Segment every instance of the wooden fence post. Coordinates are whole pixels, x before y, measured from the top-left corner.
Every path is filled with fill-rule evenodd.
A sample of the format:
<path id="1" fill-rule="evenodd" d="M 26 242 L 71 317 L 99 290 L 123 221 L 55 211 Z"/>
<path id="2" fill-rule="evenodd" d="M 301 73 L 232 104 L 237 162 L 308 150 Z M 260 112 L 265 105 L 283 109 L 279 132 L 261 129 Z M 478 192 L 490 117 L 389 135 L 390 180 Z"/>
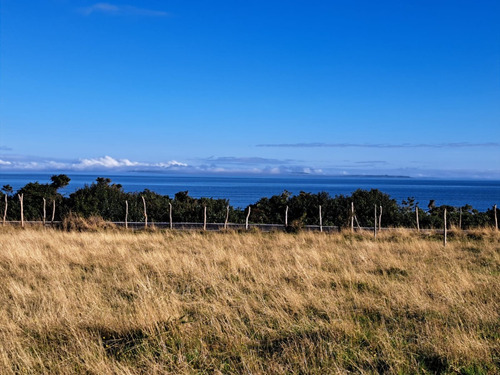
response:
<path id="1" fill-rule="evenodd" d="M 322 207 L 323 206 L 319 205 L 319 220 L 320 232 L 323 232 L 322 219 Z"/>
<path id="2" fill-rule="evenodd" d="M 462 227 L 462 209 L 460 206 L 459 217 L 459 228 L 461 231 Z"/>
<path id="3" fill-rule="evenodd" d="M 224 229 L 227 229 L 228 221 L 229 217 L 229 213 L 230 209 L 229 205 L 227 205 L 226 210 L 226 216 L 224 225 Z"/>
<path id="4" fill-rule="evenodd" d="M 418 232 L 420 231 L 419 220 L 419 212 L 418 205 L 416 205 L 415 208 L 416 219 L 417 231 Z"/>
<path id="5" fill-rule="evenodd" d="M 374 236 L 375 240 L 377 236 L 377 216 L 378 218 L 377 211 L 377 206 L 375 203 L 374 208 Z"/>
<path id="6" fill-rule="evenodd" d="M 148 224 L 148 219 L 146 206 L 146 202 L 144 196 L 141 196 L 143 203 L 144 210 L 145 224 L 145 228 L 147 228 Z"/>
<path id="7" fill-rule="evenodd" d="M 494 207 L 494 214 L 495 224 L 495 228 L 498 232 L 498 225 L 497 210 L 497 204 L 495 204 Z"/>
<path id="8" fill-rule="evenodd" d="M 43 225 L 45 228 L 46 216 L 46 200 L 47 199 L 43 198 Z"/>
<path id="9" fill-rule="evenodd" d="M 381 205 L 380 204 L 379 210 L 380 208 L 379 217 L 378 223 L 379 233 L 381 229 L 382 209 L 383 211 L 383 209 Z"/>
<path id="10" fill-rule="evenodd" d="M 207 216 L 207 208 L 205 204 L 204 209 L 204 215 L 203 228 L 204 232 L 206 230 Z"/>
<path id="11" fill-rule="evenodd" d="M 21 218 L 21 226 L 24 227 L 24 220 L 23 203 L 23 194 L 18 194 L 18 197 L 20 202 L 20 206 L 21 214 L 20 212 Z"/>
<path id="12" fill-rule="evenodd" d="M 55 219 L 55 215 L 56 205 L 55 199 L 53 199 L 52 215 L 51 218 L 51 226 L 53 226 L 53 223 Z"/>
<path id="13" fill-rule="evenodd" d="M 7 213 L 8 202 L 8 198 L 7 194 L 4 194 L 5 199 L 5 203 L 3 219 L 3 226 L 5 226 Z"/>
<path id="14" fill-rule="evenodd" d="M 361 227 L 358 220 L 356 215 L 354 215 L 355 220 L 357 225 L 358 230 L 360 231 L 361 229 Z"/>
<path id="15" fill-rule="evenodd" d="M 125 203 L 126 207 L 125 218 L 125 228 L 128 229 L 128 200 L 126 200 Z"/>
<path id="16" fill-rule="evenodd" d="M 444 212 L 444 246 L 448 245 L 447 244 L 447 210 L 445 207 Z"/>
<path id="17" fill-rule="evenodd" d="M 247 231 L 249 228 L 249 218 L 251 210 L 251 208 L 252 207 L 248 206 L 248 212 L 246 217 L 246 221 L 245 228 Z"/>
<path id="18" fill-rule="evenodd" d="M 285 212 L 285 227 L 288 227 L 288 212 L 289 208 L 287 204 Z"/>
<path id="19" fill-rule="evenodd" d="M 354 232 L 354 202 L 351 202 L 351 232 Z"/>
<path id="20" fill-rule="evenodd" d="M 7 201 L 7 194 L 3 195 L 5 196 L 5 207 L 3 211 L 3 224 L 1 225 L 5 226 L 5 220 L 7 220 L 7 207 L 9 204 Z"/>
<path id="21" fill-rule="evenodd" d="M 173 229 L 172 214 L 172 205 L 169 201 L 169 219 L 170 229 Z"/>

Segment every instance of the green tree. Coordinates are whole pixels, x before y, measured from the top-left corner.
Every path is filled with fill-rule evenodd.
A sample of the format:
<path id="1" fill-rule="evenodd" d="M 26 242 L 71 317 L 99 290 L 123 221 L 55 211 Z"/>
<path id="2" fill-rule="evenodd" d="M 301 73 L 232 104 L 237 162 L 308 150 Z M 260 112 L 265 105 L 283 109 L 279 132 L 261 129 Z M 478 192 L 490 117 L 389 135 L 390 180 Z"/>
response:
<path id="1" fill-rule="evenodd" d="M 275 195 L 270 198 L 262 198 L 254 204 L 250 205 L 251 209 L 250 221 L 256 223 L 279 224 L 284 223 L 285 217 L 286 206 L 289 205 L 289 200 L 291 193 L 285 190 L 279 195 Z M 248 208 L 244 211 L 248 213 Z"/>
<path id="2" fill-rule="evenodd" d="M 7 220 L 8 216 L 7 217 L 8 211 L 9 199 L 13 192 L 13 187 L 7 184 L 8 185 L 2 185 L 4 186 L 0 189 L 3 191 L 3 195 L 2 193 L 4 199 L 2 200 L 4 205 L 2 215 L 3 213 L 2 219 L 4 225 L 6 220 Z"/>
<path id="3" fill-rule="evenodd" d="M 67 185 L 70 180 L 68 176 L 64 175 L 55 175 L 51 177 L 52 183 L 41 184 L 38 182 L 32 182 L 27 184 L 18 190 L 16 194 L 23 194 L 24 200 L 24 215 L 26 220 L 41 221 L 43 217 L 44 198 L 45 200 L 46 210 L 48 210 L 52 201 L 56 201 L 56 206 L 59 206 L 59 210 L 56 210 L 56 220 L 60 220 L 63 212 L 62 208 L 64 199 L 62 195 L 58 193 L 58 189 Z M 18 204 L 14 205 L 12 215 L 18 220 L 20 208 Z"/>
<path id="4" fill-rule="evenodd" d="M 112 184 L 109 178 L 98 177 L 94 183 L 87 185 L 71 194 L 69 198 L 68 207 L 70 211 L 83 217 L 100 216 L 105 220 L 114 221 L 123 221 L 125 214 L 125 202 L 128 196 L 123 190 L 121 184 Z"/>
<path id="5" fill-rule="evenodd" d="M 374 226 L 374 210 L 376 205 L 378 212 L 379 206 L 383 206 L 382 223 L 383 226 L 399 226 L 400 223 L 399 218 L 399 207 L 396 201 L 387 194 L 382 192 L 377 189 L 366 190 L 358 189 L 351 196 L 351 201 L 354 202 L 356 216 L 361 226 Z"/>
<path id="6" fill-rule="evenodd" d="M 51 176 L 52 185 L 51 183 L 51 185 L 56 191 L 67 186 L 69 184 L 70 180 L 70 179 L 67 175 L 63 174 L 59 174 L 61 175 L 55 175 Z"/>

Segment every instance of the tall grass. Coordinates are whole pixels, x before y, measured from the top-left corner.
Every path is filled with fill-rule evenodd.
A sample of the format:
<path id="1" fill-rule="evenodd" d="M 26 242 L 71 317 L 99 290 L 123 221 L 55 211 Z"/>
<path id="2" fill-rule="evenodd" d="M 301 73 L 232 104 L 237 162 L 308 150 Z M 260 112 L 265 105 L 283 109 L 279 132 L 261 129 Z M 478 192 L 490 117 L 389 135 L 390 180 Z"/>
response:
<path id="1" fill-rule="evenodd" d="M 235 373 L 260 374 L 305 373 L 497 373 L 500 363 L 500 237 L 495 231 L 483 230 L 463 235 L 456 232 L 445 248 L 438 237 L 424 237 L 404 231 L 381 232 L 377 240 L 361 234 L 283 233 L 249 233 L 143 232 L 107 231 L 80 233 L 45 230 L 3 228 L 0 232 L 0 373 L 92 374 Z"/>

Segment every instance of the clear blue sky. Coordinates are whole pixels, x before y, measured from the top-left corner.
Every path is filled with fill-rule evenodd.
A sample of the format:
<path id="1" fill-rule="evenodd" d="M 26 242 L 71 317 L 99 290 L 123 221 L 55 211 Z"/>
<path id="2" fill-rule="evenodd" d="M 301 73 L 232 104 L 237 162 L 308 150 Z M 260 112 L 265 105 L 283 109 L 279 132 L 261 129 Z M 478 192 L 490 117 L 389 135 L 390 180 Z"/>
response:
<path id="1" fill-rule="evenodd" d="M 86 1 L 80 0 L 0 0 L 0 170 L 157 170 L 185 172 L 363 174 L 399 174 L 415 176 L 500 177 L 500 2 L 495 0 L 319 1 L 235 0 L 231 1 L 153 0 Z"/>

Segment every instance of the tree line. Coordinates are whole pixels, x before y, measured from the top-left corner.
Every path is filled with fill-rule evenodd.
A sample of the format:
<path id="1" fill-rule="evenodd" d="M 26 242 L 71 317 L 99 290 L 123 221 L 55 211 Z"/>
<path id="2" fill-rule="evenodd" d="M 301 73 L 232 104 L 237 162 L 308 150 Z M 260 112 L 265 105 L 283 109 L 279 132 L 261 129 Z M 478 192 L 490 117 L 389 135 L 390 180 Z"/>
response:
<path id="1" fill-rule="evenodd" d="M 70 179 L 66 174 L 52 175 L 50 183 L 30 182 L 15 192 L 10 185 L 4 185 L 1 190 L 3 207 L 4 221 L 16 221 L 20 219 L 22 209 L 24 220 L 33 221 L 41 221 L 46 217 L 50 220 L 61 221 L 70 214 L 85 218 L 98 216 L 107 221 L 120 222 L 124 221 L 126 213 L 129 222 L 144 222 L 144 201 L 147 206 L 148 222 L 169 222 L 171 213 L 173 222 L 203 222 L 205 212 L 208 223 L 224 223 L 225 219 L 232 223 L 244 224 L 250 211 L 249 222 L 257 224 L 285 224 L 285 219 L 290 227 L 297 228 L 307 225 L 319 225 L 320 205 L 322 225 L 327 226 L 349 227 L 354 214 L 356 225 L 364 227 L 374 226 L 376 219 L 374 212 L 375 207 L 382 212 L 380 219 L 383 227 L 417 227 L 417 219 L 419 228 L 443 228 L 443 213 L 446 209 L 449 224 L 465 229 L 486 226 L 494 226 L 498 212 L 496 205 L 482 213 L 469 205 L 458 207 L 446 205 L 436 206 L 433 200 L 422 206 L 412 197 L 408 197 L 399 204 L 387 194 L 376 189 L 368 190 L 358 189 L 350 195 L 337 195 L 333 197 L 327 192 L 312 193 L 304 192 L 294 195 L 285 190 L 281 194 L 263 198 L 244 208 L 233 208 L 227 199 L 201 198 L 190 197 L 188 191 L 180 191 L 172 197 L 156 193 L 148 189 L 138 192 L 124 192 L 122 185 L 113 183 L 109 178 L 98 177 L 95 182 L 78 189 L 66 197 L 58 191 L 69 184 Z"/>

